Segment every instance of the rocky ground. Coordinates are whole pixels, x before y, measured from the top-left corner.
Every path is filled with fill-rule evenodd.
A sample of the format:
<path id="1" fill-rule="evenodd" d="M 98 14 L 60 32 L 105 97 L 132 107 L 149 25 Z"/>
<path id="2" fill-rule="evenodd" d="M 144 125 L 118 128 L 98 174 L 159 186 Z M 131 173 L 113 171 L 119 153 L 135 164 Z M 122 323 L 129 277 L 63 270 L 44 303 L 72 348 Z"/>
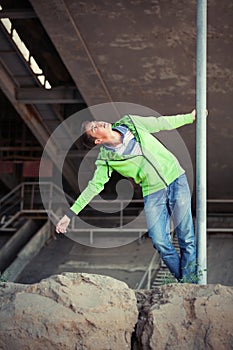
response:
<path id="1" fill-rule="evenodd" d="M 233 349 L 233 287 L 228 287 L 220 285 L 210 285 L 202 286 L 187 284 L 170 284 L 172 285 L 162 286 L 153 290 L 147 291 L 137 291 L 136 295 L 138 303 L 139 317 L 137 325 L 136 337 L 138 346 L 134 348 L 146 350 L 151 349 L 194 350 L 209 349 L 217 350 L 226 349 Z"/>
<path id="2" fill-rule="evenodd" d="M 0 283 L 0 350 L 7 350 L 107 350 L 118 350 L 131 349 L 135 350 L 174 349 L 217 349 L 232 349 L 233 339 L 233 287 L 218 285 L 199 286 L 188 284 L 171 284 L 147 291 L 130 289 L 125 283 L 107 276 L 88 274 L 64 273 L 42 280 L 41 282 L 29 285 L 6 282 Z"/>

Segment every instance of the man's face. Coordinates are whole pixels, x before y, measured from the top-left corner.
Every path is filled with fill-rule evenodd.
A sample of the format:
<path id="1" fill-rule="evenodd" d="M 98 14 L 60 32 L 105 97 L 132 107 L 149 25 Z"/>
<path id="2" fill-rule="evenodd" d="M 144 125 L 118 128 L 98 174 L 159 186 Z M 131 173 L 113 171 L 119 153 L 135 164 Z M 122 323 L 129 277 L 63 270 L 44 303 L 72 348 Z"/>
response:
<path id="1" fill-rule="evenodd" d="M 94 122 L 89 122 L 86 126 L 86 133 L 93 137 L 97 140 L 101 140 L 101 142 L 102 142 L 106 141 L 112 130 L 111 126 L 113 126 L 110 123 L 101 121 L 92 121 Z"/>

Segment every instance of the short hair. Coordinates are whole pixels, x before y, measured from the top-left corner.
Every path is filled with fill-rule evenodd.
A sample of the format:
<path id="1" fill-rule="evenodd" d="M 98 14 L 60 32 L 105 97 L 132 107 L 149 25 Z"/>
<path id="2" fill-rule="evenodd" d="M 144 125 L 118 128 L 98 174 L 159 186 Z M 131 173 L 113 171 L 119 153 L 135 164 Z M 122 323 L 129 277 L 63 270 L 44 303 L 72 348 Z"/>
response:
<path id="1" fill-rule="evenodd" d="M 84 146 L 89 149 L 93 148 L 96 144 L 95 143 L 96 138 L 87 133 L 86 127 L 89 122 L 90 124 L 90 121 L 84 121 L 81 125 L 81 139 Z"/>

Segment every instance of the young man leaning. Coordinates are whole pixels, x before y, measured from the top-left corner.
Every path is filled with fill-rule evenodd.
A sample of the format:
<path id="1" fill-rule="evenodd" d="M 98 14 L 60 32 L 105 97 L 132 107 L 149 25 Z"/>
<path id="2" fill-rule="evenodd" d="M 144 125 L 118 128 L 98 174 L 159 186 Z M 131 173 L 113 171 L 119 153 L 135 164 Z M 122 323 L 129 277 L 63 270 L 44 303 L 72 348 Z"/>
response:
<path id="1" fill-rule="evenodd" d="M 171 130 L 194 122 L 196 115 L 196 109 L 190 113 L 171 116 L 151 117 L 144 117 L 132 115 L 126 115 L 118 121 L 113 124 L 106 122 L 99 121 L 85 122 L 84 131 L 86 141 L 95 145 L 101 145 L 96 162 L 96 168 L 93 178 L 71 207 L 56 226 L 56 233 L 65 233 L 72 217 L 77 214 L 99 193 L 103 190 L 104 186 L 109 180 L 114 170 L 123 176 L 133 178 L 135 182 L 141 186 L 144 200 L 144 206 L 149 235 L 154 246 L 171 272 L 178 281 L 196 282 L 196 248 L 191 208 L 191 196 L 185 172 L 174 155 L 156 138 L 151 134 L 164 130 Z M 172 243 L 170 235 L 170 216 L 172 218 L 180 249 L 180 256 L 177 252 Z"/>

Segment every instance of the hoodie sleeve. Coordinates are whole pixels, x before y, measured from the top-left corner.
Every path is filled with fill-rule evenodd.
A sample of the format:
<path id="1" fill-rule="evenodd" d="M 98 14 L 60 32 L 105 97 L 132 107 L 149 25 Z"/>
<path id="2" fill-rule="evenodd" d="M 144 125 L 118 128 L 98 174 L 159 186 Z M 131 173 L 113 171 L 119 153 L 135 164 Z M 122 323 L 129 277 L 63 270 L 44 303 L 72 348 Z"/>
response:
<path id="1" fill-rule="evenodd" d="M 108 182 L 110 178 L 112 173 L 112 169 L 110 168 L 109 168 L 108 164 L 104 163 L 105 164 L 98 164 L 93 177 L 88 183 L 87 187 L 85 188 L 74 203 L 66 213 L 66 215 L 70 218 L 73 216 L 78 214 L 92 199 L 104 189 L 104 185 Z"/>
<path id="2" fill-rule="evenodd" d="M 159 132 L 161 130 L 170 130 L 175 129 L 184 125 L 193 123 L 193 117 L 191 113 L 187 114 L 182 114 L 171 116 L 164 116 L 156 117 L 152 116 L 144 117 L 133 115 L 131 115 L 131 117 L 135 123 L 136 126 L 141 127 L 151 133 Z"/>

